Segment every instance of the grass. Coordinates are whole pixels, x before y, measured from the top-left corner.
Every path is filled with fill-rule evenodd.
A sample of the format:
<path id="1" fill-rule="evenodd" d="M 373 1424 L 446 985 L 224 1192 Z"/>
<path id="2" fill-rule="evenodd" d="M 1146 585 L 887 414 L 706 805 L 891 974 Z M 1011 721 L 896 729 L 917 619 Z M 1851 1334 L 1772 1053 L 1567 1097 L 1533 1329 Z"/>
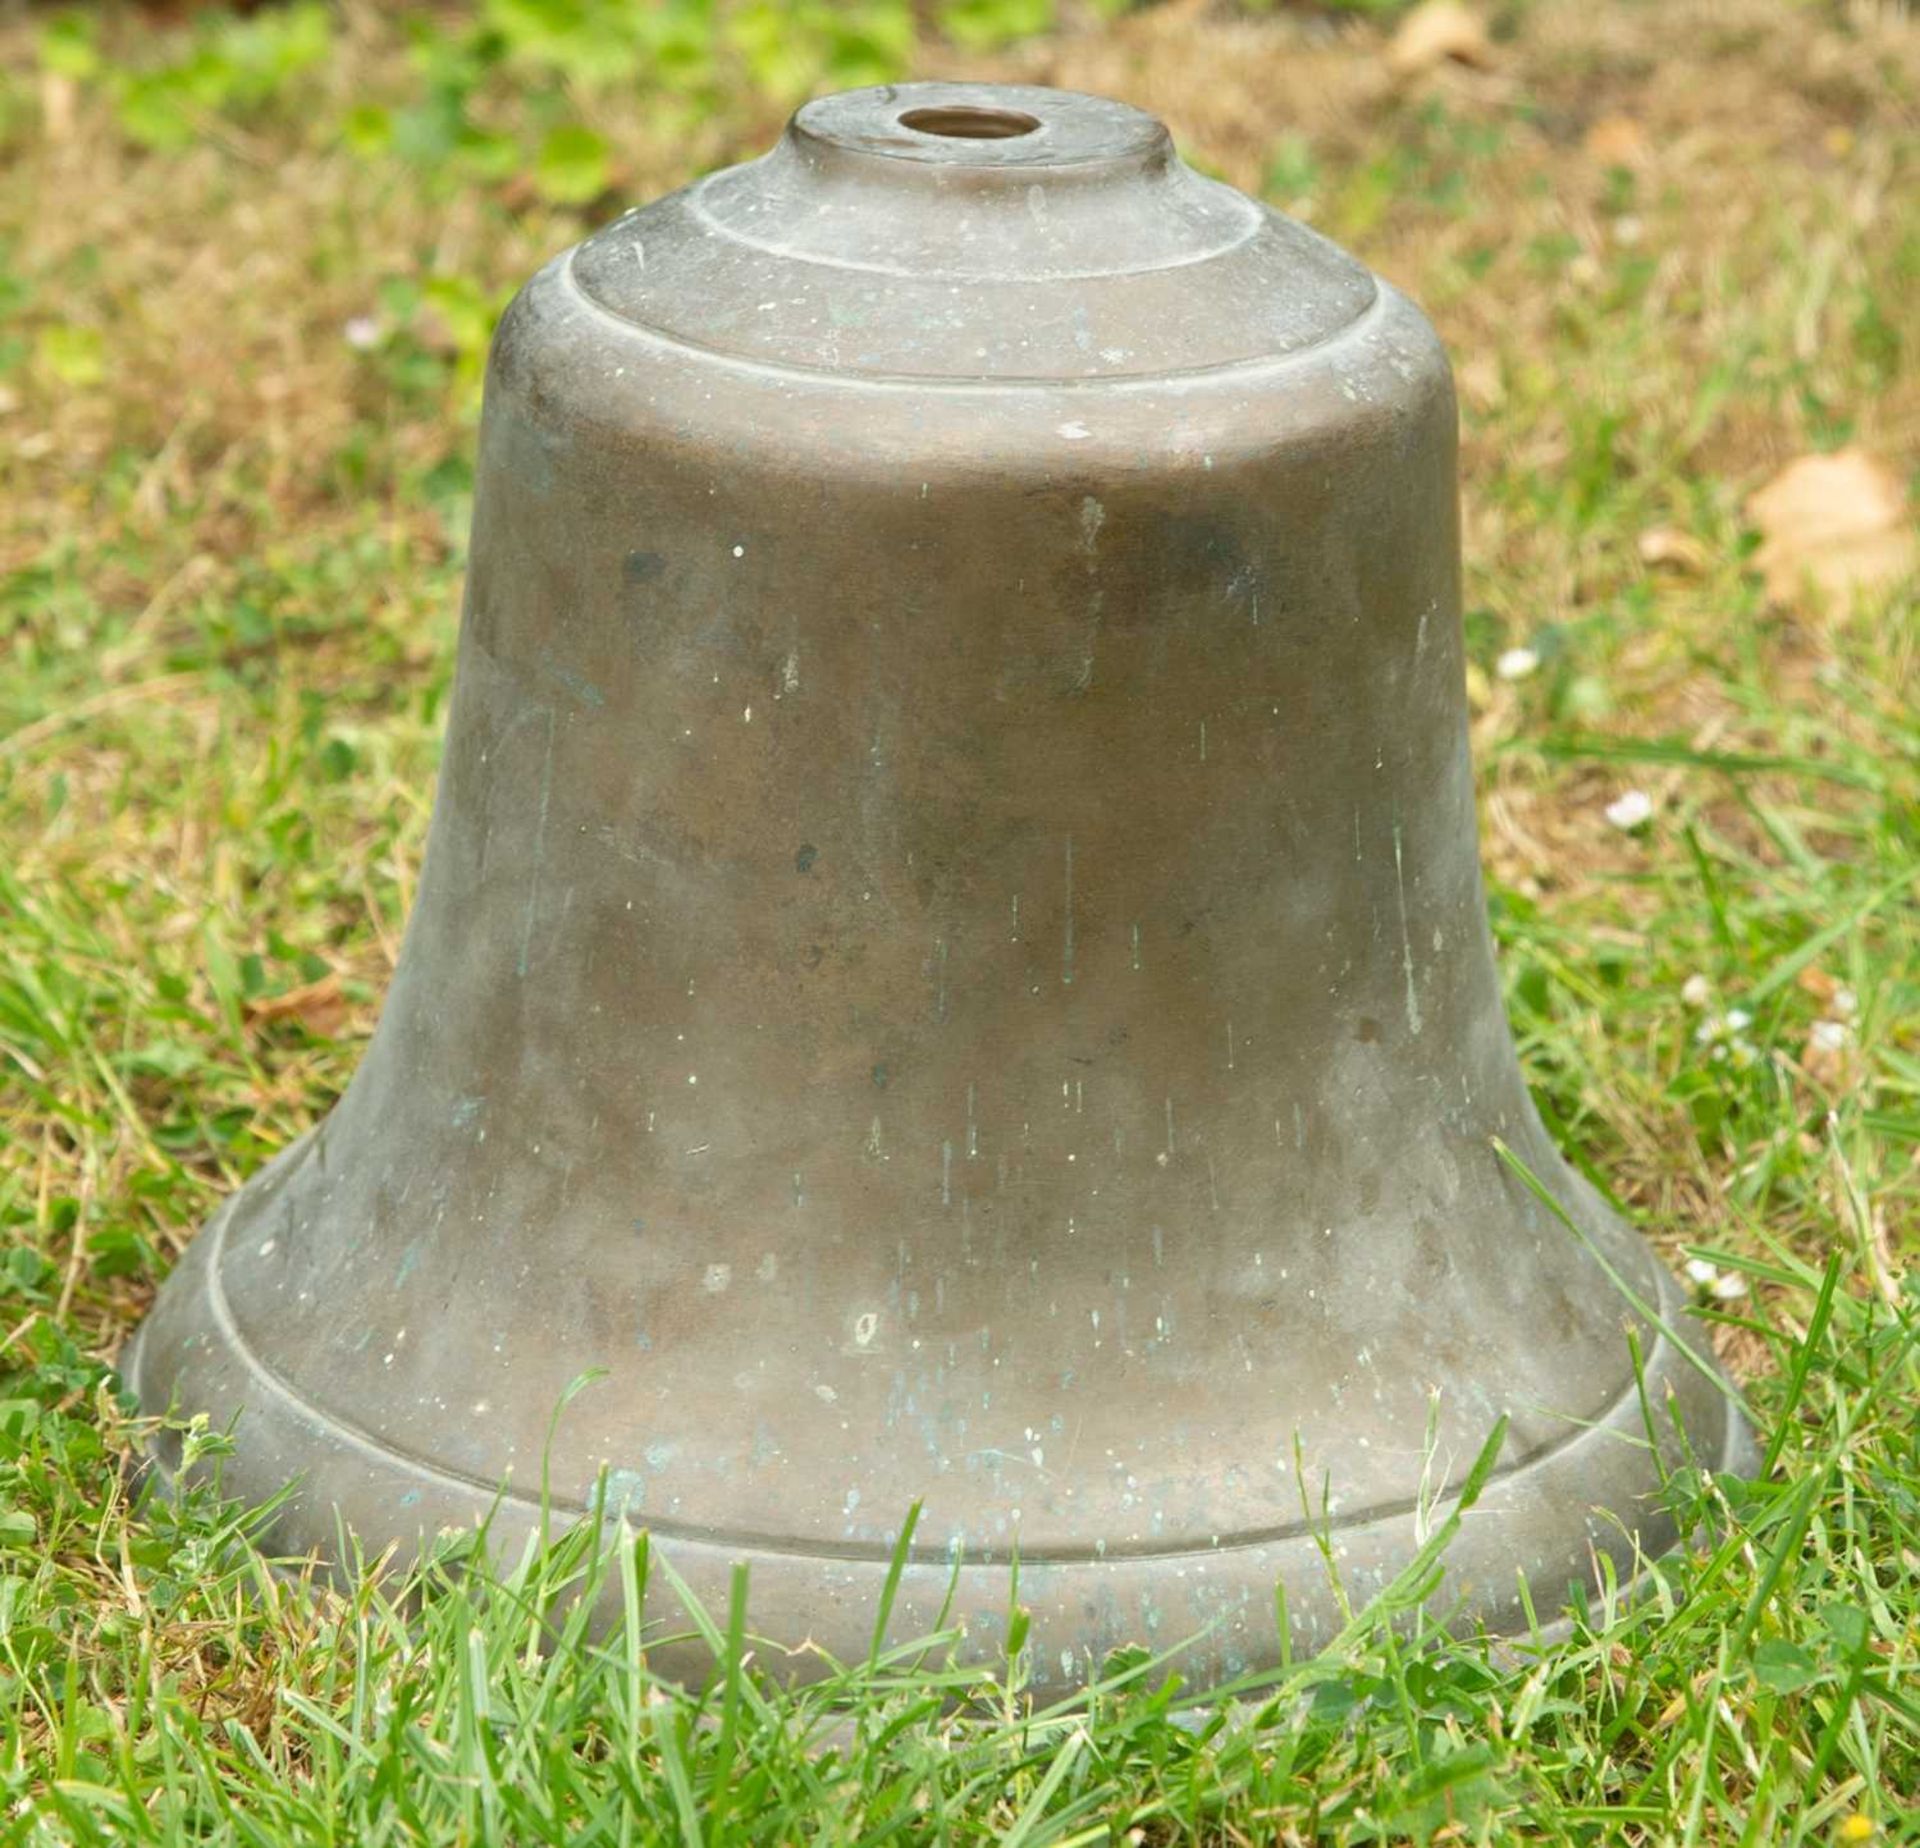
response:
<path id="1" fill-rule="evenodd" d="M 1495 67 L 1390 79 L 1369 9 L 1335 23 L 1265 8 L 854 5 L 606 8 L 495 0 L 484 16 L 299 7 L 161 26 L 139 13 L 0 17 L 0 1270 L 0 1842 L 1585 1841 L 1720 1843 L 1920 1841 L 1920 960 L 1920 785 L 1913 597 L 1896 587 L 1842 607 L 1763 591 L 1744 501 L 1791 456 L 1856 443 L 1908 474 L 1920 456 L 1916 35 L 1894 5 L 1509 5 L 1495 12 Z M 1503 1650 L 1436 1630 L 1417 1574 L 1319 1656 L 1189 1713 L 1168 1660 L 1120 1657 L 1074 1702 L 1036 1709 L 1015 1656 L 997 1672 L 954 1667 L 946 1639 L 893 1639 L 798 1693 L 762 1681 L 747 1602 L 709 1614 L 726 1670 L 692 1693 L 651 1678 L 638 1625 L 664 1566 L 635 1535 L 604 1555 L 567 1538 L 494 1581 L 449 1556 L 402 1586 L 365 1572 L 324 1590 L 274 1576 L 251 1540 L 258 1517 L 210 1496 L 137 1502 L 123 1471 L 143 1437 L 109 1370 L 118 1345 L 213 1202 L 327 1108 L 378 1011 L 424 840 L 465 538 L 476 375 L 492 313 L 517 277 L 626 200 L 763 144 L 807 87 L 931 69 L 1008 73 L 1127 94 L 1166 114 L 1195 158 L 1339 236 L 1430 307 L 1462 376 L 1471 688 L 1495 918 L 1515 1030 L 1536 1092 L 1570 1150 L 1701 1284 L 1701 1311 L 1752 1400 L 1766 1455 L 1751 1482 L 1685 1472 L 1670 1485 L 1695 1534 L 1637 1602 L 1595 1598 L 1554 1643 Z M 630 1622 L 599 1644 L 575 1633 L 566 1592 L 614 1573 Z M 1634 788 L 1653 814 L 1624 833 L 1604 810 Z"/>

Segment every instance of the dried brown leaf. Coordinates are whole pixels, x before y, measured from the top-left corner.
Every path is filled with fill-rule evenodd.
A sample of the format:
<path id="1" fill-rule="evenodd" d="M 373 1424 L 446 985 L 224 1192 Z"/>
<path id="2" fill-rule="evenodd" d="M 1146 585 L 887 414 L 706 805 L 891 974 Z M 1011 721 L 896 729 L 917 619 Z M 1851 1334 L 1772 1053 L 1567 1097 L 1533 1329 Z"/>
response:
<path id="1" fill-rule="evenodd" d="M 1836 979 L 1816 965 L 1810 965 L 1800 971 L 1795 979 L 1797 986 L 1824 1006 L 1831 1001 L 1839 991 L 1841 985 Z"/>
<path id="2" fill-rule="evenodd" d="M 1826 454 L 1799 457 L 1747 500 L 1747 513 L 1764 540 L 1755 557 L 1771 597 L 1782 603 L 1794 602 L 1810 584 L 1819 603 L 1831 605 L 1899 579 L 1914 567 L 1917 546 L 1902 483 L 1882 462 L 1857 447 Z"/>
<path id="3" fill-rule="evenodd" d="M 1496 60 L 1483 20 L 1457 0 L 1426 0 L 1406 16 L 1386 48 L 1385 57 L 1389 69 L 1398 77 L 1411 77 L 1450 61 L 1478 69 L 1490 69 Z"/>
<path id="4" fill-rule="evenodd" d="M 1663 567 L 1691 575 L 1703 571 L 1710 560 L 1705 544 L 1690 534 L 1676 527 L 1655 527 L 1642 532 L 1637 543 L 1640 559 L 1650 567 Z"/>
<path id="5" fill-rule="evenodd" d="M 277 995 L 261 997 L 248 1003 L 244 1012 L 249 1023 L 258 1026 L 291 1019 L 316 1036 L 329 1037 L 336 1035 L 345 1023 L 349 1006 L 338 975 L 332 971 L 317 980 Z"/>

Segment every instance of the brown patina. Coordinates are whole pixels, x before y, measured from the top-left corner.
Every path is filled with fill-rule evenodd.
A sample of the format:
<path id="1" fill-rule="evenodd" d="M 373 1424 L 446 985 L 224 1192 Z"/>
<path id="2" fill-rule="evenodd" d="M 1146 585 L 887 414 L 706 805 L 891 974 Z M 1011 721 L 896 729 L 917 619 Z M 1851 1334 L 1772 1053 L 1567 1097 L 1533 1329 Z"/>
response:
<path id="1" fill-rule="evenodd" d="M 543 1468 L 558 1511 L 582 1519 L 602 1493 L 714 1604 L 746 1559 L 757 1633 L 862 1653 L 907 1510 L 923 1506 L 895 1609 L 903 1637 L 950 1607 L 981 1654 L 1000 1647 L 1016 1549 L 1041 1687 L 1070 1683 L 1112 1645 L 1192 1643 L 1182 1667 L 1207 1683 L 1274 1660 L 1276 1579 L 1303 1649 L 1340 1624 L 1321 1540 L 1357 1603 L 1406 1562 L 1502 1413 L 1501 1467 L 1455 1541 L 1443 1595 L 1465 1620 L 1511 1629 L 1596 1569 L 1672 1542 L 1643 1404 L 1666 1454 L 1720 1463 L 1742 1440 L 1726 1397 L 1674 1334 L 1684 1302 L 1647 1247 L 1559 1157 L 1529 1101 L 1502 1011 L 1476 853 L 1459 616 L 1454 395 L 1435 334 L 1413 305 L 1322 238 L 1181 164 L 1159 122 L 1123 104 L 1036 88 L 929 84 L 859 91 L 806 105 L 776 150 L 623 218 L 542 269 L 505 315 L 490 363 L 458 684 L 419 902 L 383 1021 L 337 1110 L 228 1204 L 166 1288 L 130 1368 L 145 1403 L 240 1418 L 226 1486 L 256 1497 L 301 1478 L 278 1523 L 284 1544 L 330 1546 L 337 1512 L 375 1549 L 486 1515 L 509 1553 L 538 1521 Z M 1541 1180 L 1551 1208 L 1500 1157 L 1499 1140 Z M 1638 1322 L 1646 1386 L 1636 1391 L 1625 1325 Z"/>

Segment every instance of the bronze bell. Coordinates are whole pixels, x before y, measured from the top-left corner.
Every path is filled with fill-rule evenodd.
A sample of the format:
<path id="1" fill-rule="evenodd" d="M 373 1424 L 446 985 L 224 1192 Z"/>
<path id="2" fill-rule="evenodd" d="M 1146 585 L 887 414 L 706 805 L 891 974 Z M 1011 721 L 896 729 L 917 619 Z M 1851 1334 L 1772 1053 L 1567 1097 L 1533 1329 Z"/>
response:
<path id="1" fill-rule="evenodd" d="M 538 1523 L 543 1463 L 556 1509 L 586 1515 L 598 1488 L 716 1605 L 745 1559 L 757 1633 L 859 1655 L 909 1507 L 924 1503 L 893 1620 L 904 1637 L 951 1605 L 980 1653 L 1000 1647 L 1016 1551 L 1041 1687 L 1070 1683 L 1112 1645 L 1193 1643 L 1181 1666 L 1202 1683 L 1274 1660 L 1276 1579 L 1301 1648 L 1338 1625 L 1321 1539 L 1356 1603 L 1396 1571 L 1504 1412 L 1500 1467 L 1454 1542 L 1445 1594 L 1463 1620 L 1524 1626 L 1523 1580 L 1548 1616 L 1574 1583 L 1672 1542 L 1655 1449 L 1720 1465 L 1745 1439 L 1709 1364 L 1676 1342 L 1684 1302 L 1647 1247 L 1556 1154 L 1529 1101 L 1502 1013 L 1475 847 L 1459 614 L 1455 399 L 1436 335 L 1411 303 L 1324 239 L 1180 163 L 1160 122 L 1125 104 L 1041 88 L 916 83 L 808 103 L 774 151 L 626 216 L 544 267 L 508 310 L 491 353 L 457 691 L 419 898 L 383 1020 L 339 1106 L 223 1209 L 162 1293 L 129 1369 L 143 1402 L 239 1422 L 227 1487 L 260 1498 L 298 1476 L 279 1538 L 325 1549 L 339 1514 L 375 1548 L 485 1516 L 509 1549 Z M 1555 1211 L 1501 1158 L 1498 1138 L 1541 1180 Z"/>

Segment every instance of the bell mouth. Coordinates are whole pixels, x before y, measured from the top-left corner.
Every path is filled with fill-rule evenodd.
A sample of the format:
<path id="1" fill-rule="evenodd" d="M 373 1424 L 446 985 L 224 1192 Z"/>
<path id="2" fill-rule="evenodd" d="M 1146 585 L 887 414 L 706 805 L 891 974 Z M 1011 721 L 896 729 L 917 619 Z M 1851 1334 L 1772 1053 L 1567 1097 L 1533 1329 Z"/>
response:
<path id="1" fill-rule="evenodd" d="M 975 105 L 958 104 L 909 109 L 896 118 L 901 125 L 916 133 L 948 139 L 971 140 L 1002 140 L 1032 134 L 1041 127 L 1040 119 L 1020 110 Z"/>

